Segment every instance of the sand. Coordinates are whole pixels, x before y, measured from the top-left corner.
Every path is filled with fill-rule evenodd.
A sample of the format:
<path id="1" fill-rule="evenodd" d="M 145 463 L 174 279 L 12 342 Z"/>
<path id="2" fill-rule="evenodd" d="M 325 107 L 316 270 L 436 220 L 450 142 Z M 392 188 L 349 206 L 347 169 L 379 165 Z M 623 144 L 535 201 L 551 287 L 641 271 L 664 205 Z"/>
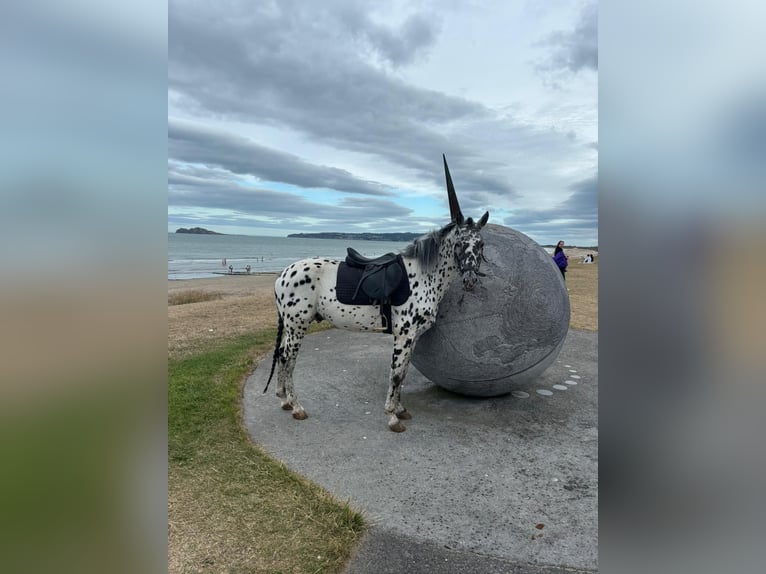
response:
<path id="1" fill-rule="evenodd" d="M 260 273 L 249 275 L 222 276 L 218 278 L 197 279 L 177 281 L 168 281 L 168 295 L 181 292 L 198 291 L 220 296 L 222 298 L 212 300 L 180 305 L 168 305 L 168 352 L 171 357 L 184 356 L 206 343 L 218 341 L 255 331 L 276 327 L 277 317 L 273 293 L 277 273 Z"/>

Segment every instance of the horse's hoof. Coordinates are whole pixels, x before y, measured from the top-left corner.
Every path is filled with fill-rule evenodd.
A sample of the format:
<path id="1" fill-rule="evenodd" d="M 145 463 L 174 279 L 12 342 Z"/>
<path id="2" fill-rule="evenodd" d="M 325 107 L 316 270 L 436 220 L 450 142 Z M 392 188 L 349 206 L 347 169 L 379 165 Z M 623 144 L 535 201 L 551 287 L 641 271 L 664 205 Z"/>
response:
<path id="1" fill-rule="evenodd" d="M 396 416 L 400 419 L 404 420 L 408 420 L 412 419 L 412 415 L 406 410 L 401 411 L 403 412 L 397 413 L 398 414 Z"/>
<path id="2" fill-rule="evenodd" d="M 284 410 L 292 410 L 293 407 L 289 403 L 285 403 L 281 405 L 281 408 Z"/>
<path id="3" fill-rule="evenodd" d="M 308 416 L 306 412 L 302 410 L 300 411 L 296 411 L 292 413 L 293 418 L 297 420 L 303 420 L 307 418 Z"/>
<path id="4" fill-rule="evenodd" d="M 407 429 L 406 428 L 401 422 L 398 421 L 394 424 L 389 424 L 389 429 L 394 432 L 401 433 L 399 432 L 403 432 Z"/>

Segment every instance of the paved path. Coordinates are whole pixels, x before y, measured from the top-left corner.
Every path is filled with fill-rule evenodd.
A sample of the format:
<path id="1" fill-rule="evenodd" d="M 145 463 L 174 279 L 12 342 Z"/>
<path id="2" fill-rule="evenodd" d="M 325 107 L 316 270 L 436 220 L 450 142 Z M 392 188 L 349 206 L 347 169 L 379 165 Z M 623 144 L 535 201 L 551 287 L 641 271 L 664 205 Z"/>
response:
<path id="1" fill-rule="evenodd" d="M 347 568 L 347 574 L 399 572 L 548 573 L 597 570 L 597 367 L 598 341 L 596 333 L 570 330 L 558 359 L 534 382 L 515 389 L 528 393 L 528 397 L 505 396 L 481 400 L 453 394 L 431 384 L 411 365 L 401 399 L 413 416 L 404 433 L 389 432 L 383 412 L 392 344 L 390 335 L 330 330 L 306 337 L 295 369 L 296 391 L 310 418 L 299 422 L 280 409 L 273 382 L 266 396 L 262 392 L 271 364 L 271 356 L 265 359 L 247 381 L 244 396 L 244 420 L 251 437 L 278 460 L 364 512 L 372 526 Z"/>

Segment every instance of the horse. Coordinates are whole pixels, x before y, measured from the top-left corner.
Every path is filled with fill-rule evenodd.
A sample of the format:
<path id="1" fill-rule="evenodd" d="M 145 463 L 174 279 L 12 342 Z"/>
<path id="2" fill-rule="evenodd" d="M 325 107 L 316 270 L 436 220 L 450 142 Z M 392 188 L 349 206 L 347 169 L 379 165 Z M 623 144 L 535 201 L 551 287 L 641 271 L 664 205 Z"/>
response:
<path id="1" fill-rule="evenodd" d="M 420 237 L 401 251 L 397 258 L 405 271 L 409 286 L 407 300 L 389 302 L 389 322 L 386 331 L 393 334 L 393 349 L 387 397 L 384 407 L 390 431 L 403 432 L 406 428 L 401 421 L 412 418 L 401 402 L 401 389 L 418 336 L 434 325 L 440 302 L 454 278 L 461 275 L 464 291 L 472 291 L 481 275 L 480 266 L 483 259 L 483 242 L 480 232 L 490 216 L 488 211 L 477 221 L 464 217 L 460 208 L 445 156 L 443 156 L 451 219 L 449 223 L 440 229 Z M 267 391 L 278 362 L 276 397 L 281 399 L 281 409 L 292 411 L 294 419 L 302 420 L 309 416 L 299 402 L 294 389 L 293 373 L 303 337 L 312 321 L 328 320 L 334 327 L 357 331 L 375 331 L 380 322 L 382 304 L 355 305 L 339 302 L 338 272 L 342 262 L 327 258 L 311 258 L 298 261 L 285 268 L 275 282 L 275 297 L 278 314 L 278 328 L 270 375 L 263 393 Z M 378 259 L 377 263 L 396 255 L 392 253 Z M 363 260 L 368 263 L 376 260 Z"/>

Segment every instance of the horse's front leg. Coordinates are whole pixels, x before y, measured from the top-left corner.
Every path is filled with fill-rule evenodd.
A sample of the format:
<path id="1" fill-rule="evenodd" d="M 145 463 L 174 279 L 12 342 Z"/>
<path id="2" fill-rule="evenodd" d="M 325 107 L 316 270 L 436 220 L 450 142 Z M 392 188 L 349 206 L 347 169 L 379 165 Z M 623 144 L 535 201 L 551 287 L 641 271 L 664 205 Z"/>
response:
<path id="1" fill-rule="evenodd" d="M 405 379 L 410 360 L 414 338 L 394 336 L 394 345 L 387 398 L 385 405 L 385 411 L 389 418 L 388 425 L 390 429 L 395 432 L 402 432 L 407 429 L 401 422 L 401 420 L 406 420 L 412 417 L 401 404 L 401 387 Z"/>

